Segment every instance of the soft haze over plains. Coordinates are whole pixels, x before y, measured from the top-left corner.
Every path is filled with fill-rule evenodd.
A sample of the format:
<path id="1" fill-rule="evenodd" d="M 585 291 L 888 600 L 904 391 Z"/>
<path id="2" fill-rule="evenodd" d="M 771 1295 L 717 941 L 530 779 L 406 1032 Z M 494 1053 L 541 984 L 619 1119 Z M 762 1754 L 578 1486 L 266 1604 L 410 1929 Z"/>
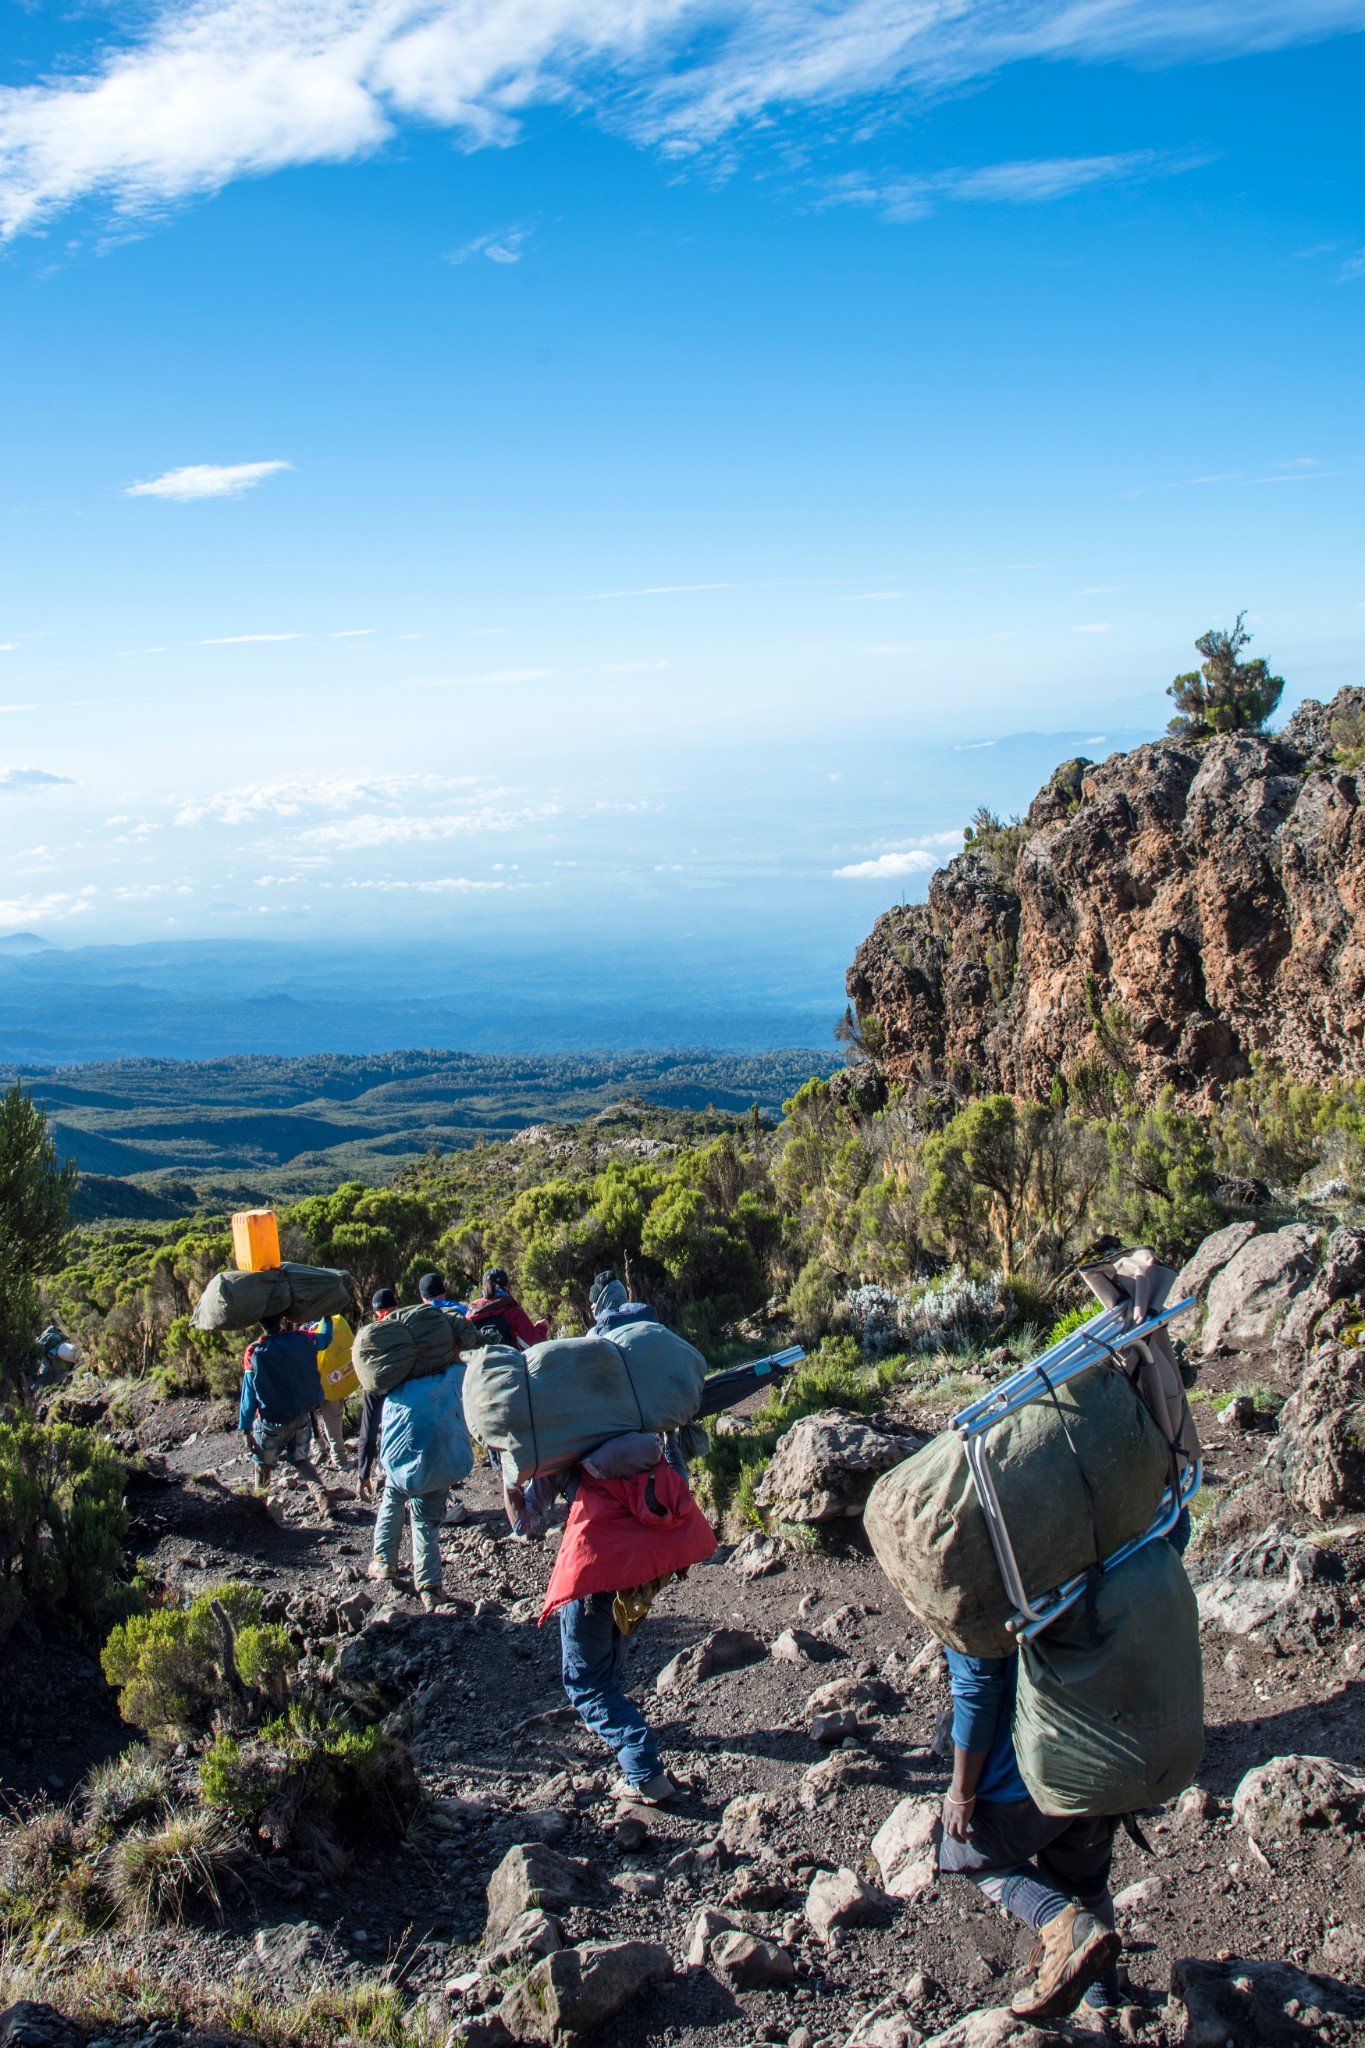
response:
<path id="1" fill-rule="evenodd" d="M 70 945 L 268 932 L 292 945 L 417 935 L 451 949 L 622 946 L 664 963 L 678 944 L 733 971 L 757 933 L 837 998 L 837 963 L 887 900 L 920 890 L 978 800 L 1020 808 L 1056 756 L 1150 734 L 1195 634 L 1242 609 L 1295 700 L 1363 680 L 1364 0 L 761 0 L 742 8 L 674 0 L 208 0 L 141 11 L 8 9 L 0 115 L 5 450 L 0 598 L 0 923 Z"/>

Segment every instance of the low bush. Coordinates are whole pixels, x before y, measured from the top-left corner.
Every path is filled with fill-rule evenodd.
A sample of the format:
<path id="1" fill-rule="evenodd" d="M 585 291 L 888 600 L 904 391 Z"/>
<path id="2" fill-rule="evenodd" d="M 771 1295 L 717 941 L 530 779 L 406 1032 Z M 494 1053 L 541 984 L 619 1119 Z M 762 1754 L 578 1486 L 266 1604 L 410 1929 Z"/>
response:
<path id="1" fill-rule="evenodd" d="M 145 1748 L 133 1747 L 97 1766 L 88 1776 L 84 1788 L 87 1828 L 96 1840 L 107 1840 L 131 1825 L 151 1819 L 167 1811 L 171 1800 L 171 1777 L 165 1762 Z"/>
<path id="2" fill-rule="evenodd" d="M 133 1828 L 116 1841 L 103 1874 L 103 1886 L 124 1923 L 144 1931 L 160 1925 L 180 1924 L 192 1909 L 208 1906 L 221 1917 L 223 1882 L 242 1854 L 241 1842 L 220 1813 L 192 1809 L 171 1814 L 156 1828 Z"/>
<path id="3" fill-rule="evenodd" d="M 66 1424 L 44 1425 L 24 1421 L 0 1423 L 0 1641 L 27 1604 L 61 1619 L 88 1640 L 142 1604 L 139 1593 L 121 1580 L 128 1520 L 123 1498 L 127 1472 L 106 1441 L 90 1430 Z"/>
<path id="4" fill-rule="evenodd" d="M 200 1794 L 210 1809 L 219 1809 L 256 1831 L 276 1852 L 302 1853 L 327 1875 L 342 1868 L 349 1847 L 398 1839 L 423 1807 L 423 1794 L 408 1745 L 376 1724 L 359 1732 L 322 1724 L 297 1707 L 247 1739 L 221 1734 L 205 1754 L 200 1767 Z"/>
<path id="5" fill-rule="evenodd" d="M 178 1741 L 205 1729 L 214 1715 L 236 1715 L 244 1724 L 283 1704 L 298 1655 L 282 1625 L 261 1623 L 262 1594 L 239 1584 L 225 1584 L 202 1595 L 185 1609 L 166 1608 L 130 1618 L 113 1631 L 101 1655 L 105 1676 L 118 1690 L 121 1717 L 157 1741 Z"/>

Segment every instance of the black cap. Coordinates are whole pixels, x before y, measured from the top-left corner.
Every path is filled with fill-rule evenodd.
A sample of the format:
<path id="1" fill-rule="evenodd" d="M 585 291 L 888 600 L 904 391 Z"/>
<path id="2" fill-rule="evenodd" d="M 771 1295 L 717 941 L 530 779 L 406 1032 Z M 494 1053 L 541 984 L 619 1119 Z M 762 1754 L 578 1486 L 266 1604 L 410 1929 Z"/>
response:
<path id="1" fill-rule="evenodd" d="M 509 1291 L 510 1285 L 507 1271 L 499 1266 L 486 1270 L 481 1281 L 485 1297 L 495 1290 Z"/>
<path id="2" fill-rule="evenodd" d="M 598 1299 L 606 1287 L 615 1282 L 617 1277 L 612 1268 L 601 1269 L 594 1277 L 589 1290 L 588 1299 L 590 1307 L 595 1307 Z"/>
<path id="3" fill-rule="evenodd" d="M 433 1271 L 420 1277 L 418 1284 L 418 1295 L 424 1301 L 431 1301 L 445 1296 L 445 1284 L 441 1276 Z"/>
<path id="4" fill-rule="evenodd" d="M 381 1287 L 374 1292 L 371 1301 L 372 1310 L 376 1313 L 396 1309 L 399 1304 L 395 1290 L 391 1287 Z"/>

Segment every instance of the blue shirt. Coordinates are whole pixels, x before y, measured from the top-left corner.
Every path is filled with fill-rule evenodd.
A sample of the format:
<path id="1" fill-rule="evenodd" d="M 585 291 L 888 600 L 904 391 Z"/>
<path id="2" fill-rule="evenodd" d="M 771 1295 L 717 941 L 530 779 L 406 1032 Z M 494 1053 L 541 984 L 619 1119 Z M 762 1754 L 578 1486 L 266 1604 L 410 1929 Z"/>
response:
<path id="1" fill-rule="evenodd" d="M 301 1330 L 281 1330 L 258 1340 L 251 1348 L 239 1408 L 239 1429 L 247 1429 L 258 1411 L 268 1425 L 284 1424 L 320 1405 L 324 1397 L 317 1362 L 318 1352 L 329 1345 L 333 1335 L 331 1318 L 324 1318 L 313 1335 Z"/>
<path id="2" fill-rule="evenodd" d="M 953 1744 L 967 1751 L 988 1753 L 976 1789 L 978 1798 L 1002 1802 L 1025 1800 L 1030 1796 L 1018 1769 L 1012 1738 L 1012 1726 L 1017 1680 L 1017 1653 L 1003 1658 L 972 1657 L 949 1648 L 945 1650 L 953 1696 Z"/>

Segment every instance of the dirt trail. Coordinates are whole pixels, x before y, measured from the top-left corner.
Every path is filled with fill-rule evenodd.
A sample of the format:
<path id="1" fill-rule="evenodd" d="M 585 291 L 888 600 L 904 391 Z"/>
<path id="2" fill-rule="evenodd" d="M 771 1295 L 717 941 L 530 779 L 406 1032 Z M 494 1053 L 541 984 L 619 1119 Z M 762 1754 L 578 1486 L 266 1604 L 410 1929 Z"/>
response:
<path id="1" fill-rule="evenodd" d="M 427 1618 L 408 1593 L 351 1616 L 347 1657 L 364 1661 L 389 1710 L 405 1711 L 427 1789 L 489 1801 L 493 1814 L 419 1846 L 359 1859 L 330 1884 L 277 1858 L 251 1894 L 229 1899 L 225 1921 L 143 1937 L 99 1937 L 80 1946 L 170 1980 L 223 1983 L 256 1969 L 254 1939 L 260 1927 L 306 1918 L 328 1932 L 333 1977 L 397 1972 L 409 1988 L 435 1994 L 469 1966 L 484 1923 L 484 1885 L 508 1846 L 538 1831 L 591 1864 L 601 1881 L 597 1901 L 569 1915 L 570 1938 L 658 1939 L 681 1964 L 697 1907 L 720 1904 L 753 1930 L 791 1943 L 800 1967 L 792 1989 L 735 1997 L 707 1970 L 646 1991 L 596 2038 L 608 2044 L 785 2041 L 798 2029 L 842 2045 L 857 2020 L 915 1972 L 926 1973 L 913 2023 L 926 2036 L 968 2010 L 1007 2002 L 1027 1939 L 962 1880 L 949 1880 L 828 1947 L 812 1940 L 797 1918 L 808 1882 L 823 1867 L 867 1871 L 870 1838 L 900 1798 L 941 1789 L 945 1771 L 930 1746 L 948 1695 L 941 1662 L 856 1537 L 834 1551 L 793 1554 L 774 1576 L 746 1581 L 721 1557 L 663 1595 L 636 1642 L 630 1676 L 686 1796 L 650 1820 L 648 1841 L 628 1854 L 615 1846 L 611 1758 L 563 1705 L 556 1628 L 535 1626 L 554 1545 L 518 1545 L 508 1537 L 493 1473 L 482 1469 L 460 1490 L 472 1520 L 442 1537 L 452 1611 Z M 1209 1728 L 1204 1815 L 1150 1818 L 1151 1859 L 1120 1836 L 1114 1888 L 1145 1882 L 1141 1900 L 1121 1915 L 1131 2002 L 1123 2030 L 1156 2042 L 1172 2038 L 1163 2007 L 1175 1958 L 1284 1957 L 1321 1972 L 1331 1920 L 1359 1925 L 1357 1854 L 1329 1836 L 1254 1857 L 1226 1805 L 1247 1768 L 1286 1751 L 1329 1755 L 1348 1767 L 1365 1766 L 1365 1693 L 1342 1646 L 1285 1655 L 1205 1633 Z M 367 1599 L 372 1512 L 349 1499 L 334 1524 L 322 1524 L 301 1488 L 286 1497 L 282 1525 L 232 1492 L 251 1472 L 221 1405 L 180 1402 L 152 1409 L 137 1432 L 166 1476 L 135 1481 L 130 1492 L 136 1553 L 156 1576 L 190 1594 L 232 1576 L 262 1587 L 269 1615 L 290 1620 L 309 1659 L 320 1658 L 346 1601 Z M 92 1660 L 29 1635 L 13 1636 L 0 1665 L 0 1772 L 9 1795 L 66 1797 L 89 1764 L 132 1741 Z M 821 1638 L 816 1661 L 763 1660 L 657 1696 L 652 1681 L 668 1659 L 720 1626 L 754 1630 L 768 1643 L 793 1626 Z M 806 1773 L 829 1754 L 807 1732 L 806 1698 L 834 1677 L 884 1679 L 893 1701 L 824 1774 L 835 1782 L 817 1793 Z M 726 1802 L 753 1790 L 786 1796 L 763 1841 L 791 1883 L 785 1896 L 754 1884 L 752 1862 L 673 1860 L 714 1841 Z M 1252 1436 L 1215 1448 L 1209 1461 L 1215 1489 L 1253 1469 L 1266 1440 Z M 1325 2038 L 1365 2040 L 1365 2027 L 1337 2016 Z"/>

